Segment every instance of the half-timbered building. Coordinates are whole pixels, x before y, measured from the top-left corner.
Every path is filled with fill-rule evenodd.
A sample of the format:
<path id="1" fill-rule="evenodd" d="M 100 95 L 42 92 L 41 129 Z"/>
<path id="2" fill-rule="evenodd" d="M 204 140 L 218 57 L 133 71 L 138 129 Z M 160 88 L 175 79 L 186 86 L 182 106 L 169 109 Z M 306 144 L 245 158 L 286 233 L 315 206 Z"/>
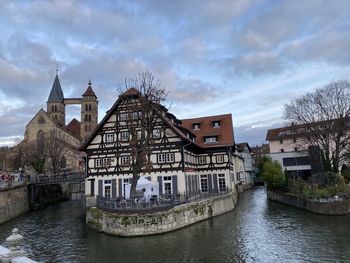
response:
<path id="1" fill-rule="evenodd" d="M 234 141 L 232 119 L 231 114 L 192 119 L 179 120 L 162 105 L 157 105 L 153 108 L 157 113 L 151 136 L 150 150 L 147 154 L 145 164 L 142 168 L 141 175 L 158 185 L 160 194 L 170 194 L 223 192 L 234 188 Z M 87 177 L 85 185 L 85 195 L 95 196 L 99 195 L 109 198 L 114 198 L 118 196 L 126 196 L 126 185 L 130 184 L 132 179 L 132 158 L 133 152 L 131 141 L 141 135 L 142 117 L 139 100 L 145 98 L 136 89 L 131 88 L 119 96 L 117 100 L 95 130 L 80 149 L 86 153 L 86 169 Z M 129 121 L 139 125 L 134 131 L 130 131 Z"/>

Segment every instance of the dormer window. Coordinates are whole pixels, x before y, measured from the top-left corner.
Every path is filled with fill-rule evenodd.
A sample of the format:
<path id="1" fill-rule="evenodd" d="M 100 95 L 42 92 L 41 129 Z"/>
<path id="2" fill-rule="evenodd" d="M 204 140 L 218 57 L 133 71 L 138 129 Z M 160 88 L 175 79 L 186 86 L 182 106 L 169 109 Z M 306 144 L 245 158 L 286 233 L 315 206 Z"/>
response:
<path id="1" fill-rule="evenodd" d="M 220 126 L 220 121 L 213 121 L 212 124 L 213 124 L 213 128 L 219 128 Z"/>
<path id="2" fill-rule="evenodd" d="M 207 143 L 217 143 L 217 136 L 207 136 L 209 137 L 205 137 L 204 142 Z"/>
<path id="3" fill-rule="evenodd" d="M 193 131 L 194 130 L 199 130 L 200 128 L 200 123 L 196 123 L 192 124 Z"/>

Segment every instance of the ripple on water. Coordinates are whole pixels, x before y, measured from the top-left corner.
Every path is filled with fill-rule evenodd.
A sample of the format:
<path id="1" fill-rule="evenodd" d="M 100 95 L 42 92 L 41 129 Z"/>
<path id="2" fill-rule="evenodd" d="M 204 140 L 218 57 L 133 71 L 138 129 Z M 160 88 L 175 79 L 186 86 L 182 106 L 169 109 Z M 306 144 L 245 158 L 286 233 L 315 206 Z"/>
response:
<path id="1" fill-rule="evenodd" d="M 241 196 L 238 205 L 234 211 L 210 220 L 202 222 L 174 232 L 158 236 L 134 238 L 118 238 L 99 233 L 87 228 L 82 211 L 78 204 L 73 202 L 60 203 L 43 210 L 30 213 L 4 225 L 0 226 L 0 242 L 3 243 L 6 237 L 10 235 L 13 227 L 18 227 L 26 242 L 23 247 L 32 258 L 44 262 L 82 262 L 86 263 L 107 262 L 187 262 L 191 263 L 206 262 L 350 262 L 350 252 L 349 248 L 350 240 L 350 217 L 327 217 L 313 214 L 277 203 L 268 201 L 263 188 L 257 188 L 246 192 Z"/>

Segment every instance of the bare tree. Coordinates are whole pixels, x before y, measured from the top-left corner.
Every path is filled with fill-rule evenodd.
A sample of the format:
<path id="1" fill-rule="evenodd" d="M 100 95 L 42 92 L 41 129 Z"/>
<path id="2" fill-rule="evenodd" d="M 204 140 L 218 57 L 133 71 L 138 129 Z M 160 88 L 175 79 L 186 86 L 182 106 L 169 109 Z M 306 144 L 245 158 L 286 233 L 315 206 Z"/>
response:
<path id="1" fill-rule="evenodd" d="M 165 100 L 166 96 L 165 89 L 161 88 L 159 80 L 156 80 L 150 72 L 144 72 L 138 74 L 137 78 L 125 80 L 125 90 L 122 94 L 121 98 L 126 114 L 126 127 L 130 135 L 129 146 L 131 150 L 130 161 L 130 165 L 132 169 L 132 181 L 130 193 L 133 197 L 136 193 L 136 186 L 141 173 L 149 170 L 152 166 L 150 159 L 153 143 L 154 145 L 154 137 L 157 137 L 156 132 L 156 127 L 160 116 L 160 112 L 166 110 L 160 103 Z"/>
<path id="2" fill-rule="evenodd" d="M 346 160 L 349 150 L 350 134 L 349 130 L 350 126 L 350 83 L 346 80 L 341 80 L 330 83 L 322 88 L 317 89 L 316 92 L 308 93 L 295 99 L 292 99 L 290 103 L 285 105 L 285 116 L 287 120 L 291 122 L 295 129 L 304 129 L 303 135 L 300 143 L 303 147 L 312 146 L 316 146 L 320 148 L 325 171 L 338 172 L 341 166 Z"/>
<path id="3" fill-rule="evenodd" d="M 67 148 L 67 144 L 60 135 L 58 131 L 54 130 L 51 130 L 50 132 L 45 135 L 45 152 L 48 162 L 48 167 L 51 173 L 54 175 L 58 173 L 60 169 L 60 164 L 66 152 Z"/>

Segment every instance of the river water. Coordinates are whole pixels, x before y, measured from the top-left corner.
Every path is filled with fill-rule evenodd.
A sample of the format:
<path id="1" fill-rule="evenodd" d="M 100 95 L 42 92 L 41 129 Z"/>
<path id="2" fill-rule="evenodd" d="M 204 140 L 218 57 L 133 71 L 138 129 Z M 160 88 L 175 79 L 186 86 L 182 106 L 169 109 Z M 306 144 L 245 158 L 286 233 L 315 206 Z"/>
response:
<path id="1" fill-rule="evenodd" d="M 88 228 L 84 221 L 84 214 L 79 204 L 75 202 L 66 202 L 53 205 L 43 210 L 32 212 L 10 222 L 0 227 L 0 243 L 4 243 L 5 239 L 11 234 L 12 228 L 17 227 L 25 238 L 24 248 L 32 259 L 42 262 L 121 262 L 125 263 L 134 262 L 175 262 L 291 262 L 350 262 L 350 216 L 339 216 L 335 217 L 318 215 L 267 200 L 263 187 L 257 187 L 243 193 L 235 210 L 226 214 L 185 228 L 174 232 L 150 237 L 130 238 L 119 238 L 100 233 Z"/>

